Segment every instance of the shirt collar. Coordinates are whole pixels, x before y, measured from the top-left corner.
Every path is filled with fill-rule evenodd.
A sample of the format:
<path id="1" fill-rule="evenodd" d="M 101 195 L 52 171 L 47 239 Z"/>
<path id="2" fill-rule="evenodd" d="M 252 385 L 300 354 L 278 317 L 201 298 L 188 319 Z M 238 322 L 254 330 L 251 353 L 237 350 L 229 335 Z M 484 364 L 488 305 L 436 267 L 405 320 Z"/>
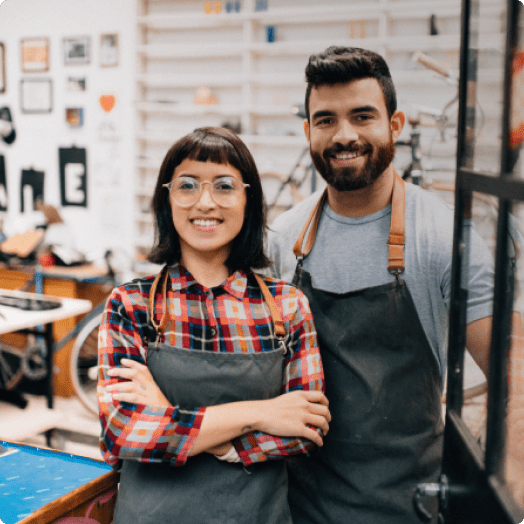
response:
<path id="1" fill-rule="evenodd" d="M 172 288 L 173 291 L 179 291 L 187 289 L 191 286 L 195 286 L 201 290 L 205 288 L 192 276 L 193 275 L 180 264 L 176 264 L 170 267 L 169 272 L 171 278 Z M 247 276 L 245 272 L 241 270 L 237 270 L 231 275 L 219 286 L 226 291 L 226 292 L 239 300 L 244 298 L 247 288 Z"/>

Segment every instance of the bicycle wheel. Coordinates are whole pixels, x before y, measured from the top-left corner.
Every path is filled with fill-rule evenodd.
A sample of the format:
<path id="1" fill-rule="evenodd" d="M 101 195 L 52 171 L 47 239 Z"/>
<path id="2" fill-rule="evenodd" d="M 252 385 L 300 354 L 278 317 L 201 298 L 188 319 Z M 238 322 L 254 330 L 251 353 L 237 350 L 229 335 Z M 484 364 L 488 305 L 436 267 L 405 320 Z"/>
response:
<path id="1" fill-rule="evenodd" d="M 101 321 L 101 315 L 96 315 L 83 327 L 75 340 L 72 350 L 70 360 L 70 374 L 74 390 L 82 404 L 92 413 L 98 415 L 97 381 L 98 375 L 98 334 Z"/>
<path id="2" fill-rule="evenodd" d="M 22 350 L 19 349 L 0 342 L 0 385 L 3 389 L 10 390 L 14 389 L 22 379 L 24 374 L 22 367 Z"/>

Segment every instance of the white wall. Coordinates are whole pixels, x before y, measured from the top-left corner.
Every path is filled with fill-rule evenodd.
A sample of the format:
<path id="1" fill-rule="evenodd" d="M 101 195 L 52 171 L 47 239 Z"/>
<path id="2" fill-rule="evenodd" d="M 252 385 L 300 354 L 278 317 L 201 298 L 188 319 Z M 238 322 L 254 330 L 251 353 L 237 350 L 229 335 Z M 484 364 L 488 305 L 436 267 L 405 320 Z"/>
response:
<path id="1" fill-rule="evenodd" d="M 57 208 L 75 239 L 76 247 L 84 251 L 115 246 L 125 249 L 132 255 L 133 214 L 134 156 L 134 88 L 135 2 L 131 0 L 5 0 L 0 6 L 0 41 L 6 46 L 6 92 L 0 95 L 0 107 L 8 106 L 12 114 L 17 135 L 15 142 L 9 146 L 0 139 L 0 155 L 5 156 L 9 203 L 6 230 L 22 227 L 24 220 L 20 212 L 20 179 L 22 169 L 33 169 L 45 172 L 45 201 Z M 60 207 L 60 194 L 58 148 L 74 146 L 87 149 L 88 207 Z M 47 114 L 22 114 L 20 104 L 20 80 L 33 78 L 51 79 L 53 83 L 53 111 Z M 50 40 L 50 67 L 48 72 L 23 73 L 21 67 L 21 38 L 46 37 Z M 91 36 L 91 61 L 85 65 L 64 65 L 63 52 L 63 37 Z M 119 40 L 119 63 L 117 67 L 104 68 L 100 67 L 100 36 L 105 33 L 117 33 Z M 84 111 L 84 126 L 72 129 L 65 121 L 65 107 L 82 107 Z M 69 76 L 86 77 L 86 90 L 81 93 L 67 90 L 67 80 Z M 111 112 L 105 113 L 98 102 L 101 94 L 114 94 L 117 103 Z"/>

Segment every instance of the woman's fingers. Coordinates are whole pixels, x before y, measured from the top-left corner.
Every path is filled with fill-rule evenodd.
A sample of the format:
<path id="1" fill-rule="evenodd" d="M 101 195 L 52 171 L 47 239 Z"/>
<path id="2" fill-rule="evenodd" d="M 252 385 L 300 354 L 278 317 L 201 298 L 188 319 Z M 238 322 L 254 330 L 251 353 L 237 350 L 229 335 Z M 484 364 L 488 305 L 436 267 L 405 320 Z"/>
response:
<path id="1" fill-rule="evenodd" d="M 305 427 L 304 431 L 302 436 L 307 439 L 311 441 L 316 445 L 320 447 L 324 446 L 323 445 L 323 439 L 314 428 Z"/>

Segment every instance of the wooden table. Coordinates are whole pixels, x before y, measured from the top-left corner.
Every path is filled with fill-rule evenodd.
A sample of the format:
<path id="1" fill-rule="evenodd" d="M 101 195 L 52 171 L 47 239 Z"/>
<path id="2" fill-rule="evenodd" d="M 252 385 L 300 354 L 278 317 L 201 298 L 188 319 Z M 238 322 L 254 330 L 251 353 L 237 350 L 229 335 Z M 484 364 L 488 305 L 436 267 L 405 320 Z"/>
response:
<path id="1" fill-rule="evenodd" d="M 107 269 L 91 264 L 81 266 L 67 267 L 52 267 L 43 269 L 43 293 L 59 297 L 90 300 L 94 307 L 102 301 L 106 300 L 113 286 L 113 282 L 107 275 Z M 53 365 L 54 370 L 53 379 L 54 395 L 67 398 L 75 395 L 69 371 L 70 355 L 74 341 L 71 341 L 55 353 Z M 32 278 L 34 271 L 34 266 L 9 266 L 0 264 L 0 288 L 17 289 L 23 286 Z M 55 340 L 59 340 L 73 329 L 84 315 L 80 315 L 64 318 L 53 323 L 53 335 Z M 1 337 L 7 342 L 18 347 L 22 347 L 26 344 L 25 336 L 9 334 Z"/>
<path id="2" fill-rule="evenodd" d="M 102 461 L 77 456 L 62 452 L 0 440 L 0 445 L 8 449 L 8 453 L 0 455 L 0 520 L 6 524 L 54 524 L 67 517 L 80 517 L 77 522 L 96 522 L 102 524 L 111 524 L 116 498 L 118 474 Z"/>
<path id="3" fill-rule="evenodd" d="M 47 383 L 46 391 L 49 409 L 53 407 L 53 336 L 52 329 L 53 323 L 57 321 L 89 312 L 92 307 L 92 303 L 88 300 L 65 298 L 61 298 L 31 293 L 24 293 L 14 290 L 0 289 L 0 295 L 11 297 L 58 300 L 61 304 L 59 308 L 41 311 L 28 311 L 8 306 L 0 305 L 0 334 L 16 332 L 23 330 L 32 329 L 38 326 L 44 326 L 44 332 L 43 334 L 46 345 Z"/>

